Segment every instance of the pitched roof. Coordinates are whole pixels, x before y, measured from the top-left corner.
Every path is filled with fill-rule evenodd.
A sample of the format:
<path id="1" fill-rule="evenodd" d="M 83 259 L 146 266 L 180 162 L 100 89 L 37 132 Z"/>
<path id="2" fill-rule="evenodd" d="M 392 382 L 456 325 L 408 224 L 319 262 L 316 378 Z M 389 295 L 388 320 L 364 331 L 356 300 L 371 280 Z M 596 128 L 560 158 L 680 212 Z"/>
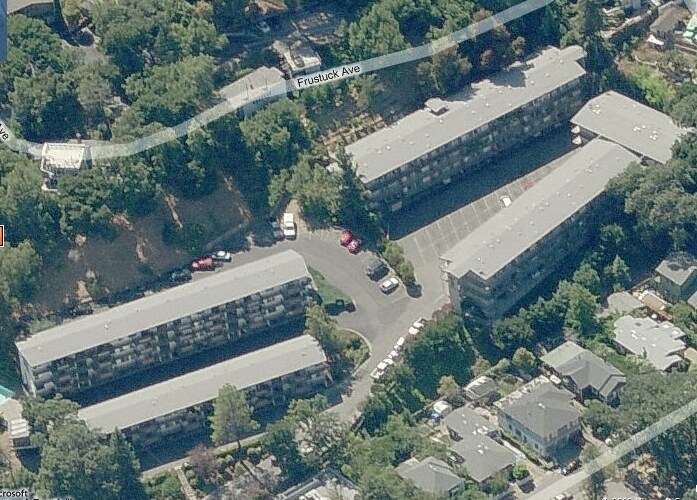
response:
<path id="1" fill-rule="evenodd" d="M 464 466 L 467 471 L 467 475 L 477 482 L 482 483 L 508 467 L 516 464 L 517 460 L 516 456 L 512 451 L 498 443 L 489 437 L 475 432 L 454 443 L 448 448 L 450 452 L 456 455 L 464 462 Z"/>
<path id="2" fill-rule="evenodd" d="M 290 250 L 229 269 L 186 284 L 85 317 L 40 332 L 27 340 L 16 343 L 18 350 L 31 366 L 36 366 L 105 344 L 160 325 L 214 307 L 305 277 L 309 279 L 309 273 L 303 258 L 295 251 Z"/>
<path id="3" fill-rule="evenodd" d="M 639 161 L 637 157 L 618 145 L 603 140 L 595 139 L 584 146 L 531 188 L 523 193 L 508 207 L 496 213 L 440 257 L 447 262 L 445 271 L 460 279 L 471 272 L 485 280 L 494 276 L 527 250 L 601 194 L 610 180 L 625 169 L 631 162 Z"/>
<path id="4" fill-rule="evenodd" d="M 408 460 L 400 464 L 396 467 L 396 471 L 402 478 L 413 481 L 418 488 L 429 493 L 444 493 L 464 483 L 464 479 L 458 476 L 450 466 L 445 462 L 433 457 L 428 457 L 421 461 L 414 458 Z"/>
<path id="5" fill-rule="evenodd" d="M 491 432 L 496 430 L 496 427 L 483 417 L 476 413 L 474 409 L 463 406 L 453 410 L 443 419 L 443 423 L 451 430 L 459 436 L 465 436 L 474 433 L 479 433 L 487 435 Z"/>
<path id="6" fill-rule="evenodd" d="M 541 358 L 543 362 L 552 368 L 562 376 L 570 378 L 581 391 L 590 387 L 607 399 L 618 387 L 627 382 L 624 373 L 606 362 L 592 352 L 582 348 L 573 342 L 568 341 Z"/>
<path id="7" fill-rule="evenodd" d="M 681 340 L 685 333 L 669 321 L 657 322 L 650 318 L 636 318 L 626 315 L 616 320 L 614 324 L 615 341 L 626 350 L 638 356 L 644 356 L 654 366 L 659 370 L 664 371 L 681 361 L 682 357 L 677 354 L 686 350 L 686 343 Z"/>
<path id="8" fill-rule="evenodd" d="M 464 391 L 471 392 L 478 397 L 484 397 L 489 395 L 496 391 L 497 387 L 496 382 L 492 379 L 483 375 L 476 378 L 470 382 L 464 387 Z"/>
<path id="9" fill-rule="evenodd" d="M 583 107 L 572 119 L 572 123 L 625 147 L 635 153 L 661 163 L 666 163 L 672 156 L 671 147 L 685 131 L 676 125 L 669 116 L 614 91 L 609 91 L 588 101 Z"/>
<path id="10" fill-rule="evenodd" d="M 459 93 L 444 99 L 429 99 L 425 108 L 408 115 L 390 126 L 377 131 L 347 146 L 346 151 L 353 156 L 359 178 L 364 182 L 368 183 L 486 124 L 515 111 L 526 104 L 584 75 L 585 71 L 577 61 L 586 54 L 578 47 L 573 46 L 565 49 L 551 47 L 544 50 L 536 57 L 524 62 L 517 63 L 486 80 L 473 84 Z M 441 114 L 435 114 L 430 110 L 444 107 L 449 109 Z"/>
<path id="11" fill-rule="evenodd" d="M 582 415 L 572 404 L 574 397 L 572 393 L 564 389 L 557 388 L 545 377 L 538 377 L 518 390 L 501 399 L 495 403 L 499 410 L 526 427 L 540 437 L 547 438 L 556 435 L 559 430 L 565 426 L 579 421 Z"/>
<path id="12" fill-rule="evenodd" d="M 229 384 L 241 390 L 271 380 L 326 362 L 326 356 L 316 341 L 309 334 L 297 337 L 166 381 L 81 409 L 77 415 L 93 428 L 100 428 L 107 434 L 116 429 L 126 429 L 171 413 L 214 400 L 223 386 Z"/>
<path id="13" fill-rule="evenodd" d="M 685 252 L 676 252 L 671 254 L 658 265 L 656 269 L 657 273 L 681 287 L 697 270 L 697 259 L 692 254 Z"/>

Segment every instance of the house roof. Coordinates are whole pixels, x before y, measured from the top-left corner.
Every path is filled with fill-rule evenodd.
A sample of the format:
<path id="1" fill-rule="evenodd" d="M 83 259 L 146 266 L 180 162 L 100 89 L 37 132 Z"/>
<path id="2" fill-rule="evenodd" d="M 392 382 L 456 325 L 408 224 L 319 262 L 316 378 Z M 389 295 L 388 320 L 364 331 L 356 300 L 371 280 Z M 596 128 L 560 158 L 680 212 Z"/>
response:
<path id="1" fill-rule="evenodd" d="M 660 276 L 669 280 L 679 286 L 684 285 L 687 280 L 697 271 L 697 259 L 692 254 L 685 252 L 675 252 L 670 255 L 657 266 L 656 271 Z"/>
<path id="2" fill-rule="evenodd" d="M 521 388 L 508 395 L 495 403 L 499 410 L 539 436 L 545 438 L 556 435 L 561 428 L 579 421 L 582 414 L 571 404 L 575 396 L 569 391 L 555 387 L 547 377 L 538 377 Z"/>
<path id="3" fill-rule="evenodd" d="M 44 143 L 42 150 L 42 164 L 49 164 L 55 167 L 66 169 L 80 169 L 88 159 L 89 153 L 89 147 L 83 143 Z"/>
<path id="4" fill-rule="evenodd" d="M 263 66 L 241 78 L 219 89 L 217 92 L 221 97 L 228 99 L 232 99 L 238 96 L 242 96 L 248 100 L 254 100 L 264 91 L 285 80 L 282 71 L 275 67 L 269 67 Z"/>
<path id="5" fill-rule="evenodd" d="M 465 436 L 474 433 L 479 433 L 487 435 L 497 428 L 473 409 L 464 406 L 455 409 L 443 418 L 443 422 L 450 430 L 460 436 Z"/>
<path id="6" fill-rule="evenodd" d="M 395 468 L 398 475 L 405 479 L 410 480 L 421 490 L 431 493 L 445 493 L 460 485 L 464 482 L 463 478 L 459 477 L 449 465 L 443 461 L 433 457 L 428 457 L 421 461 L 414 458 L 408 460 L 400 464 Z"/>
<path id="7" fill-rule="evenodd" d="M 332 469 L 325 469 L 305 482 L 291 487 L 277 496 L 275 500 L 290 500 L 327 499 L 338 498 L 342 500 L 353 500 L 359 496 L 360 492 L 358 487 L 344 476 Z"/>
<path id="8" fill-rule="evenodd" d="M 564 377 L 569 377 L 580 390 L 590 387 L 597 391 L 602 397 L 607 398 L 621 385 L 627 382 L 623 372 L 609 364 L 593 353 L 578 346 L 575 342 L 568 341 L 541 358 L 542 361 Z"/>
<path id="9" fill-rule="evenodd" d="M 515 64 L 487 80 L 476 83 L 456 94 L 444 99 L 430 99 L 424 108 L 409 115 L 394 123 L 347 146 L 346 151 L 353 156 L 359 178 L 365 183 L 369 183 L 413 160 L 422 156 L 486 124 L 515 111 L 526 104 L 584 75 L 585 71 L 577 61 L 586 55 L 580 48 L 574 46 L 562 49 L 551 47 L 542 51 L 538 56 L 527 61 Z M 431 112 L 439 108 L 447 108 L 446 112 L 439 114 Z"/>
<path id="10" fill-rule="evenodd" d="M 602 140 L 595 139 L 582 147 L 531 188 L 523 193 L 508 207 L 498 212 L 474 230 L 440 258 L 446 262 L 445 271 L 459 279 L 472 272 L 483 280 L 489 280 L 527 250 L 601 194 L 610 180 L 625 169 L 631 162 L 639 161 L 637 157 L 618 145 Z"/>
<path id="11" fill-rule="evenodd" d="M 9 15 L 17 12 L 28 7 L 33 5 L 52 6 L 54 1 L 50 0 L 8 0 L 7 5 L 7 14 Z"/>
<path id="12" fill-rule="evenodd" d="M 668 320 L 658 323 L 650 318 L 636 318 L 626 315 L 616 320 L 614 324 L 615 341 L 626 350 L 638 356 L 645 356 L 648 361 L 659 370 L 663 371 L 667 370 L 683 358 L 679 355 L 686 349 L 686 344 L 681 340 L 685 333 Z"/>
<path id="13" fill-rule="evenodd" d="M 497 386 L 496 382 L 492 379 L 483 375 L 476 378 L 467 384 L 463 389 L 467 392 L 471 392 L 478 397 L 485 397 L 491 394 L 497 390 Z"/>
<path id="14" fill-rule="evenodd" d="M 24 341 L 15 343 L 19 352 L 31 366 L 36 366 L 96 347 L 201 311 L 208 309 L 302 278 L 310 278 L 304 259 L 296 251 L 290 250 L 246 264 L 229 269 L 117 307 L 45 330 Z"/>
<path id="15" fill-rule="evenodd" d="M 668 33 L 674 31 L 680 22 L 685 22 L 689 17 L 689 11 L 682 6 L 672 3 L 661 5 L 658 9 L 659 13 L 655 21 L 654 20 L 650 26 L 651 32 L 655 32 Z"/>
<path id="16" fill-rule="evenodd" d="M 315 340 L 310 335 L 303 335 L 193 372 L 81 409 L 77 415 L 93 428 L 98 428 L 108 434 L 115 429 L 126 429 L 174 412 L 214 400 L 223 386 L 229 384 L 241 390 L 271 380 L 326 362 L 325 354 Z"/>
<path id="17" fill-rule="evenodd" d="M 508 467 L 516 464 L 517 458 L 513 452 L 487 436 L 475 432 L 454 443 L 448 448 L 450 452 L 458 456 L 463 462 L 468 476 L 478 483 L 482 483 Z"/>
<path id="18" fill-rule="evenodd" d="M 660 163 L 666 163 L 672 156 L 671 147 L 685 131 L 676 125 L 669 116 L 656 110 L 631 99 L 615 91 L 609 91 L 588 101 L 578 113 L 571 120 L 572 124 L 577 125 L 598 135 L 621 145 L 640 156 L 649 158 Z"/>

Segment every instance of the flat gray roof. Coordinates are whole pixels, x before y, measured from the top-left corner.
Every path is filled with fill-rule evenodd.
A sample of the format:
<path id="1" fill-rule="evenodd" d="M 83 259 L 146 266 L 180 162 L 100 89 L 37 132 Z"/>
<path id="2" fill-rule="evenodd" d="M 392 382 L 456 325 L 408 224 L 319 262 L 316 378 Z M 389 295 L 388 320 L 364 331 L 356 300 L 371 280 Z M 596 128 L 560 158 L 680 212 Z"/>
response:
<path id="1" fill-rule="evenodd" d="M 609 91 L 588 101 L 583 107 L 572 119 L 572 123 L 623 146 L 635 153 L 661 163 L 666 163 L 672 156 L 671 147 L 685 131 L 676 125 L 669 116 L 656 110 L 631 99 L 615 91 Z"/>
<path id="2" fill-rule="evenodd" d="M 326 356 L 316 341 L 309 335 L 302 336 L 276 344 L 185 375 L 168 380 L 80 410 L 78 414 L 90 427 L 101 429 L 108 434 L 116 429 L 126 429 L 174 412 L 214 400 L 223 386 L 229 384 L 241 390 L 325 362 Z"/>
<path id="3" fill-rule="evenodd" d="M 517 463 L 517 456 L 512 451 L 485 435 L 475 433 L 464 437 L 461 440 L 452 444 L 448 449 L 452 453 L 458 456 L 464 461 L 463 465 L 466 470 L 469 477 L 479 483 L 483 482 L 507 468 Z"/>
<path id="4" fill-rule="evenodd" d="M 609 180 L 624 170 L 631 162 L 639 161 L 637 157 L 618 145 L 606 141 L 595 139 L 584 146 L 530 189 L 514 200 L 510 206 L 503 209 L 473 231 L 440 258 L 447 262 L 446 271 L 460 279 L 471 271 L 486 280 L 493 276 L 533 245 L 603 192 Z"/>
<path id="5" fill-rule="evenodd" d="M 302 257 L 294 251 L 289 250 L 241 266 L 218 272 L 207 277 L 89 316 L 65 323 L 38 333 L 27 340 L 15 343 L 19 352 L 31 366 L 36 366 L 74 354 L 195 313 L 204 310 L 221 305 L 276 286 L 309 276 L 306 265 Z"/>
<path id="6" fill-rule="evenodd" d="M 447 427 L 460 436 L 472 434 L 482 434 L 487 435 L 497 430 L 496 426 L 491 423 L 479 414 L 474 409 L 463 406 L 453 410 L 443 418 L 443 422 Z"/>
<path id="7" fill-rule="evenodd" d="M 540 55 L 528 61 L 517 63 L 489 79 L 473 84 L 459 93 L 444 99 L 429 99 L 426 107 L 407 116 L 389 126 L 363 138 L 346 147 L 346 151 L 352 155 L 357 168 L 357 174 L 364 183 L 368 183 L 396 169 L 412 160 L 420 157 L 478 128 L 503 116 L 567 83 L 583 76 L 586 72 L 577 61 L 586 55 L 579 47 L 572 46 L 565 49 L 551 47 L 543 50 Z M 444 106 L 449 110 L 438 117 L 427 109 Z"/>
<path id="8" fill-rule="evenodd" d="M 663 277 L 671 281 L 681 287 L 697 270 L 697 259 L 689 253 L 685 252 L 675 252 L 670 255 L 657 266 L 656 271 Z"/>
<path id="9" fill-rule="evenodd" d="M 650 363 L 659 370 L 663 371 L 667 370 L 683 358 L 677 354 L 686 350 L 686 343 L 681 340 L 685 333 L 669 321 L 658 323 L 650 318 L 635 318 L 626 314 L 615 321 L 614 325 L 615 341 L 626 350 L 638 356 L 645 356 Z"/>

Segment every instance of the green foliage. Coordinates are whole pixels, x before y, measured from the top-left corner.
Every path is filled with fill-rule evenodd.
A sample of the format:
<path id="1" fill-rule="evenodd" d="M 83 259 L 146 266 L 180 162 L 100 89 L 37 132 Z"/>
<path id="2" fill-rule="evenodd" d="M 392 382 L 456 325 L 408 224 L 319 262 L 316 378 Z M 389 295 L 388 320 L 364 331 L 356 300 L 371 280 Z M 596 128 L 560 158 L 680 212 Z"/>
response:
<path id="1" fill-rule="evenodd" d="M 42 447 L 48 439 L 51 430 L 59 427 L 66 423 L 76 419 L 79 408 L 78 404 L 58 394 L 51 399 L 44 399 L 40 397 L 28 397 L 23 403 L 22 415 L 27 421 L 32 430 L 32 442 L 36 445 Z"/>
<path id="2" fill-rule="evenodd" d="M 322 347 L 329 361 L 331 370 L 334 377 L 339 379 L 345 376 L 353 369 L 364 360 L 367 354 L 367 347 L 362 339 L 354 333 L 338 329 L 335 321 L 318 305 L 314 305 L 307 308 L 306 315 L 306 333 L 314 337 Z"/>
<path id="3" fill-rule="evenodd" d="M 414 268 L 412 263 L 406 259 L 403 248 L 396 242 L 391 240 L 385 242 L 382 254 L 385 259 L 407 286 L 411 285 L 415 283 Z"/>
<path id="4" fill-rule="evenodd" d="M 671 91 L 666 81 L 654 74 L 652 68 L 642 65 L 631 75 L 632 82 L 639 88 L 647 102 L 653 106 L 663 111 L 669 111 L 671 102 Z"/>
<path id="5" fill-rule="evenodd" d="M 398 51 L 407 48 L 409 45 L 401 32 L 399 23 L 390 8 L 384 3 L 380 2 L 372 6 L 370 10 L 357 21 L 348 26 L 348 46 L 352 60 L 362 60 Z"/>
<path id="6" fill-rule="evenodd" d="M 464 398 L 461 386 L 458 384 L 452 376 L 445 375 L 440 378 L 437 390 L 438 395 L 457 407 L 464 404 Z"/>
<path id="7" fill-rule="evenodd" d="M 185 496 L 181 490 L 181 485 L 175 473 L 169 471 L 158 475 L 146 482 L 145 486 L 148 498 L 152 500 L 184 500 Z"/>
<path id="8" fill-rule="evenodd" d="M 304 217 L 318 224 L 324 225 L 332 222 L 339 208 L 341 200 L 341 189 L 340 180 L 336 175 L 331 173 L 324 167 L 314 162 L 308 158 L 304 157 L 290 169 L 290 175 L 285 184 L 287 192 L 299 203 Z"/>
<path id="9" fill-rule="evenodd" d="M 238 449 L 241 448 L 241 438 L 252 433 L 259 428 L 259 424 L 252 418 L 252 409 L 247 402 L 244 392 L 228 384 L 221 388 L 217 397 L 213 404 L 214 411 L 213 415 L 210 419 L 212 431 L 212 441 L 217 445 L 225 444 L 229 442 L 236 441 L 238 445 Z"/>
<path id="10" fill-rule="evenodd" d="M 512 472 L 512 477 L 517 481 L 524 479 L 530 475 L 529 471 L 524 464 L 518 464 L 513 467 Z"/>
<path id="11" fill-rule="evenodd" d="M 218 469 L 218 460 L 212 449 L 201 444 L 200 444 L 188 452 L 187 456 L 189 465 L 199 483 L 208 484 L 213 484 L 215 479 L 215 475 Z"/>
<path id="12" fill-rule="evenodd" d="M 283 418 L 278 421 L 271 424 L 266 428 L 266 432 L 263 437 L 261 445 L 264 452 L 273 456 L 273 462 L 275 466 L 279 467 L 283 475 L 289 482 L 294 484 L 300 481 L 310 474 L 311 470 L 305 462 L 298 448 L 295 438 L 295 426 L 293 422 L 287 418 Z"/>
<path id="13" fill-rule="evenodd" d="M 582 336 L 588 338 L 592 337 L 601 331 L 601 326 L 597 318 L 600 308 L 598 301 L 598 297 L 582 286 L 577 284 L 570 284 L 566 296 L 567 310 L 565 318 L 565 322 L 566 326 L 577 332 Z"/>
<path id="14" fill-rule="evenodd" d="M 580 285 L 595 294 L 599 294 L 600 292 L 601 279 L 598 273 L 589 262 L 583 262 L 579 268 L 573 274 L 572 282 Z"/>
<path id="15" fill-rule="evenodd" d="M 310 273 L 317 288 L 318 293 L 321 299 L 322 305 L 325 311 L 343 303 L 347 304 L 352 302 L 350 297 L 341 290 L 330 283 L 320 272 L 313 268 L 309 268 Z"/>
<path id="16" fill-rule="evenodd" d="M 429 94 L 433 92 L 441 95 L 453 93 L 461 89 L 465 83 L 467 75 L 471 71 L 472 66 L 467 58 L 463 58 L 458 54 L 457 50 L 453 48 L 439 53 L 433 56 L 431 60 L 420 63 L 417 68 L 417 73 L 421 79 L 421 83 Z"/>
<path id="17" fill-rule="evenodd" d="M 25 300 L 29 297 L 35 286 L 40 259 L 30 242 L 24 241 L 15 246 L 7 244 L 0 253 L 0 310 L 4 309 L 4 315 L 11 309 L 18 306 L 21 300 Z"/>
<path id="18" fill-rule="evenodd" d="M 499 349 L 511 351 L 517 346 L 521 346 L 530 345 L 535 338 L 535 332 L 528 321 L 520 314 L 499 320 L 496 320 L 493 325 L 492 332 L 492 339 L 494 343 Z"/>
<path id="19" fill-rule="evenodd" d="M 512 358 L 512 365 L 523 374 L 533 375 L 537 368 L 537 360 L 533 353 L 523 347 L 519 347 L 515 352 Z"/>

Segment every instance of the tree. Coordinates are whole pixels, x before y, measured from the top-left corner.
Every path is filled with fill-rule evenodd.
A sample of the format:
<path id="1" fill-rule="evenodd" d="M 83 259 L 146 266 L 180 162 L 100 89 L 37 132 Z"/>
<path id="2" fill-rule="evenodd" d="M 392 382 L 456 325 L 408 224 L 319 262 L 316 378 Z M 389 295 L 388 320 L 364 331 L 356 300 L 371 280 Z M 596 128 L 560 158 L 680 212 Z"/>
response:
<path id="1" fill-rule="evenodd" d="M 533 353 L 526 349 L 520 346 L 515 352 L 513 356 L 512 361 L 513 366 L 521 372 L 525 374 L 532 375 L 536 369 L 536 359 Z"/>
<path id="2" fill-rule="evenodd" d="M 360 479 L 359 485 L 363 494 L 363 500 L 409 499 L 413 488 L 405 481 L 391 468 L 379 467 L 372 467 L 367 469 Z"/>
<path id="3" fill-rule="evenodd" d="M 503 349 L 510 351 L 520 346 L 530 345 L 535 338 L 535 332 L 527 321 L 519 315 L 515 315 L 501 320 L 496 320 L 493 325 L 492 332 L 492 340 L 499 349 Z"/>
<path id="4" fill-rule="evenodd" d="M 47 399 L 40 397 L 29 397 L 24 401 L 22 413 L 22 417 L 26 419 L 32 430 L 32 443 L 40 447 L 46 442 L 52 429 L 58 428 L 68 422 L 76 420 L 79 408 L 78 404 L 68 399 L 64 399 L 61 394 L 57 394 L 53 398 Z"/>
<path id="5" fill-rule="evenodd" d="M 658 109 L 668 111 L 670 107 L 671 99 L 671 92 L 667 83 L 659 76 L 655 75 L 649 67 L 642 65 L 630 76 L 632 80 L 642 93 L 647 102 Z"/>
<path id="6" fill-rule="evenodd" d="M 280 468 L 283 474 L 289 482 L 294 484 L 303 480 L 310 471 L 305 463 L 295 440 L 296 430 L 294 422 L 287 418 L 283 418 L 278 421 L 273 423 L 268 426 L 261 442 L 261 446 L 265 453 L 272 455 L 273 459 L 274 465 Z"/>
<path id="7" fill-rule="evenodd" d="M 212 417 L 210 418 L 212 430 L 212 439 L 215 444 L 219 445 L 233 441 L 237 441 L 238 451 L 241 450 L 241 438 L 258 429 L 259 425 L 256 421 L 252 419 L 252 409 L 247 402 L 244 393 L 233 386 L 226 384 L 220 390 L 218 396 L 213 404 L 214 411 Z"/>
<path id="8" fill-rule="evenodd" d="M 441 95 L 453 93 L 461 89 L 472 67 L 468 59 L 460 56 L 456 48 L 452 48 L 435 54 L 430 62 L 428 61 L 420 63 L 417 68 L 417 72 L 428 92 L 434 91 Z"/>
<path id="9" fill-rule="evenodd" d="M 245 9 L 249 3 L 245 0 L 211 0 L 211 4 L 213 8 L 213 17 L 216 21 L 216 25 L 221 29 L 234 29 L 239 27 L 246 22 L 245 15 Z"/>
<path id="10" fill-rule="evenodd" d="M 527 478 L 530 474 L 530 473 L 524 464 L 518 464 L 513 467 L 512 472 L 512 477 L 517 481 Z"/>
<path id="11" fill-rule="evenodd" d="M 200 444 L 188 452 L 188 462 L 195 474 L 198 480 L 210 485 L 214 481 L 214 476 L 218 469 L 218 461 L 212 449 L 201 444 Z"/>
<path id="12" fill-rule="evenodd" d="M 568 296 L 568 307 L 565 319 L 565 325 L 586 338 L 592 337 L 599 332 L 601 328 L 597 316 L 600 311 L 600 307 L 598 303 L 597 296 L 593 295 L 589 290 L 577 284 L 573 284 L 570 288 Z"/>
<path id="13" fill-rule="evenodd" d="M 285 187 L 289 194 L 298 202 L 305 217 L 319 224 L 326 224 L 335 219 L 341 200 L 341 192 L 340 179 L 324 167 L 316 163 L 312 159 L 304 157 L 290 170 L 291 174 L 285 183 Z"/>
<path id="14" fill-rule="evenodd" d="M 619 291 L 625 289 L 631 282 L 631 276 L 629 270 L 629 268 L 623 259 L 618 255 L 616 255 L 611 264 L 606 267 L 604 271 L 605 276 L 612 282 L 613 291 Z"/>
<path id="15" fill-rule="evenodd" d="M 18 306 L 20 302 L 29 298 L 34 289 L 41 260 L 29 241 L 24 241 L 16 245 L 7 245 L 0 254 L 0 310 L 5 309 L 5 314 L 9 314 L 10 310 Z"/>
<path id="16" fill-rule="evenodd" d="M 118 498 L 123 498 L 144 499 L 146 496 L 144 487 L 140 480 L 140 464 L 131 445 L 128 442 L 121 431 L 117 429 L 111 435 L 109 441 L 109 450 L 111 454 L 111 462 L 113 470 L 113 487 Z"/>
<path id="17" fill-rule="evenodd" d="M 358 108 L 363 111 L 368 111 L 374 108 L 380 96 L 385 92 L 385 88 L 376 75 L 373 74 L 361 77 L 355 80 L 356 90 L 356 103 Z M 327 87 L 326 85 L 314 88 Z"/>
<path id="18" fill-rule="evenodd" d="M 352 23 L 348 28 L 348 34 L 347 38 L 350 55 L 353 60 L 362 60 L 398 51 L 407 48 L 409 45 L 402 34 L 400 28 L 399 23 L 388 7 L 381 3 L 377 3 L 356 22 Z"/>
<path id="19" fill-rule="evenodd" d="M 462 389 L 452 376 L 445 375 L 440 378 L 437 390 L 437 394 L 451 403 L 456 406 L 461 406 L 464 402 L 464 398 L 462 393 Z"/>
<path id="20" fill-rule="evenodd" d="M 606 477 L 605 471 L 602 469 L 590 475 L 583 483 L 583 489 L 588 498 L 599 498 L 603 497 L 606 491 L 605 483 Z M 600 455 L 600 452 L 596 446 L 592 443 L 585 446 L 581 454 L 581 459 L 582 463 L 587 464 L 591 462 Z"/>
<path id="21" fill-rule="evenodd" d="M 601 281 L 598 273 L 589 262 L 584 261 L 574 273 L 572 278 L 572 282 L 576 283 L 586 288 L 595 294 L 599 294 Z"/>
<path id="22" fill-rule="evenodd" d="M 383 390 L 373 388 L 367 399 L 361 403 L 361 414 L 363 421 L 362 427 L 372 436 L 387 423 L 388 417 L 396 410 L 393 402 L 388 393 Z"/>

